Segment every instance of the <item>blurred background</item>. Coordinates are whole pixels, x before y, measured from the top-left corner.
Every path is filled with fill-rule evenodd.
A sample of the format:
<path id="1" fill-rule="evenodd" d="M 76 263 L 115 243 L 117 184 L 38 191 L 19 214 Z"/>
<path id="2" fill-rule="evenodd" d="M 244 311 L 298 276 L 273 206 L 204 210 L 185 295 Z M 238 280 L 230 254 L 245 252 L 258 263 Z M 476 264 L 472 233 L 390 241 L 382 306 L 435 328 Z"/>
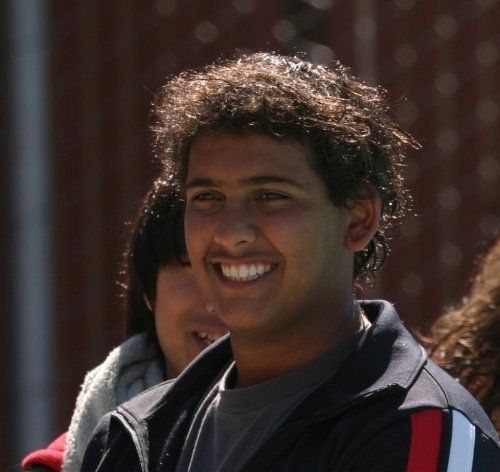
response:
<path id="1" fill-rule="evenodd" d="M 393 253 L 368 297 L 382 296 L 394 303 L 408 327 L 421 330 L 449 305 L 458 302 L 465 291 L 476 255 L 500 228 L 500 120 L 500 0 L 445 0 L 433 3 L 402 0 L 7 0 L 1 3 L 2 52 L 0 194 L 1 255 L 0 264 L 0 470 L 15 470 L 24 453 L 44 445 L 67 428 L 77 391 L 86 371 L 100 362 L 109 349 L 123 340 L 123 319 L 117 284 L 129 221 L 160 166 L 153 161 L 150 148 L 150 106 L 155 92 L 171 74 L 229 55 L 237 48 L 247 50 L 304 51 L 312 61 L 324 63 L 339 59 L 366 82 L 386 87 L 400 122 L 423 144 L 423 150 L 410 155 L 405 172 L 415 200 L 415 211 L 394 234 Z"/>

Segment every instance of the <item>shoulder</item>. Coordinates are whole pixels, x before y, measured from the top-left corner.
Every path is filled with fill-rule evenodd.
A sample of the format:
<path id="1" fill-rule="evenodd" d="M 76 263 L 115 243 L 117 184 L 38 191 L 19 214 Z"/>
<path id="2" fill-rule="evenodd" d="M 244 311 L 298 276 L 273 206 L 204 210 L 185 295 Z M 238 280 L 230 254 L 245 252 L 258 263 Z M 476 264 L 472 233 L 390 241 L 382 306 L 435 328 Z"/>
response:
<path id="1" fill-rule="evenodd" d="M 171 379 L 158 384 L 143 391 L 117 407 L 116 411 L 123 412 L 127 412 L 127 414 L 142 419 L 147 418 L 154 414 L 163 403 L 165 398 L 175 382 L 175 379 Z"/>
<path id="2" fill-rule="evenodd" d="M 497 439 L 496 432 L 484 411 L 471 394 L 454 379 L 433 363 L 423 348 L 405 328 L 393 306 L 387 302 L 380 300 L 362 302 L 363 309 L 370 315 L 373 323 L 360 354 L 357 354 L 357 371 L 372 377 L 371 391 L 379 391 L 385 387 L 393 385 L 399 386 L 403 400 L 398 406 L 396 412 L 406 414 L 428 408 L 435 408 L 450 412 L 455 411 L 459 412 L 470 421 L 472 425 L 494 441 Z"/>
<path id="3" fill-rule="evenodd" d="M 431 359 L 428 359 L 416 383 L 409 392 L 407 399 L 408 403 L 418 401 L 418 397 L 431 399 L 436 402 L 436 405 L 445 409 L 458 412 L 465 417 L 475 427 L 493 440 L 497 440 L 497 436 L 496 431 L 484 410 L 475 398 L 471 395 L 469 391 L 460 384 L 458 380 L 454 379 L 434 363 Z"/>
<path id="4" fill-rule="evenodd" d="M 82 472 L 116 470 L 148 470 L 148 463 L 157 464 L 166 446 L 176 451 L 182 447 L 186 429 L 197 403 L 224 370 L 224 366 L 231 360 L 230 342 L 226 339 L 215 343 L 194 361 L 177 379 L 163 382 L 144 391 L 122 404 L 113 411 L 102 418 L 86 450 L 82 468 Z"/>
<path id="5" fill-rule="evenodd" d="M 228 336 L 225 336 L 205 350 L 184 370 L 178 378 L 160 383 L 140 393 L 118 407 L 116 411 L 122 413 L 128 418 L 139 421 L 148 422 L 158 417 L 163 421 L 166 415 L 170 416 L 192 406 L 192 402 L 196 402 L 221 374 L 232 360 L 232 352 Z"/>

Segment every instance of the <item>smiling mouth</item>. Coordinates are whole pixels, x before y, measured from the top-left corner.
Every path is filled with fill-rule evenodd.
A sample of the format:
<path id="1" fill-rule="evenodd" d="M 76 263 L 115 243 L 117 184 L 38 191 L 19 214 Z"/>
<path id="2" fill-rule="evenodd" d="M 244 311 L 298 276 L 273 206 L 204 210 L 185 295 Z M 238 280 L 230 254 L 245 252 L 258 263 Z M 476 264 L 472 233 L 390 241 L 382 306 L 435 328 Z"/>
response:
<path id="1" fill-rule="evenodd" d="M 208 347 L 223 336 L 223 334 L 219 334 L 204 332 L 195 332 L 194 335 L 200 340 Z"/>
<path id="2" fill-rule="evenodd" d="M 244 282 L 254 280 L 271 271 L 272 267 L 270 263 L 239 264 L 232 264 L 220 263 L 220 266 L 223 277 L 232 281 Z"/>

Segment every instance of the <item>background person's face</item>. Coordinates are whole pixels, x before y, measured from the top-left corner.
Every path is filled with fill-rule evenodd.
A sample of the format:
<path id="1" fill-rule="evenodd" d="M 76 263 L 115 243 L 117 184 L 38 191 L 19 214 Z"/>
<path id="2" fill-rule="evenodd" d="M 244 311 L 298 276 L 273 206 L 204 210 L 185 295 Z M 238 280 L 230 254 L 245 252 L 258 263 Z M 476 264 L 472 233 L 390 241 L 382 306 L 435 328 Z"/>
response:
<path id="1" fill-rule="evenodd" d="M 166 378 L 174 378 L 207 346 L 227 332 L 225 327 L 207 303 L 206 299 L 194 277 L 190 265 L 168 265 L 159 269 L 157 278 L 156 299 L 154 309 L 157 334 L 164 356 L 166 364 Z"/>

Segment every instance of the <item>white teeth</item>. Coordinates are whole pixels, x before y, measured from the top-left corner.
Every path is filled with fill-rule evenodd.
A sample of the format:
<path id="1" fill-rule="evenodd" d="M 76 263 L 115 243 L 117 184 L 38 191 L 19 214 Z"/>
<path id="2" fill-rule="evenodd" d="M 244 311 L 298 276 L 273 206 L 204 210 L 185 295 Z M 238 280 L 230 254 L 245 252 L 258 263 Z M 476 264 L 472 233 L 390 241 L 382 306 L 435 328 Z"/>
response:
<path id="1" fill-rule="evenodd" d="M 198 332 L 194 334 L 203 341 L 204 341 L 207 346 L 211 344 L 222 337 L 222 335 L 220 334 L 216 334 L 205 332 Z"/>
<path id="2" fill-rule="evenodd" d="M 223 274 L 226 278 L 237 281 L 246 281 L 253 280 L 263 275 L 271 270 L 271 265 L 267 263 L 261 263 L 244 265 L 244 264 L 237 265 L 233 265 L 225 264 L 221 263 L 220 265 Z"/>

